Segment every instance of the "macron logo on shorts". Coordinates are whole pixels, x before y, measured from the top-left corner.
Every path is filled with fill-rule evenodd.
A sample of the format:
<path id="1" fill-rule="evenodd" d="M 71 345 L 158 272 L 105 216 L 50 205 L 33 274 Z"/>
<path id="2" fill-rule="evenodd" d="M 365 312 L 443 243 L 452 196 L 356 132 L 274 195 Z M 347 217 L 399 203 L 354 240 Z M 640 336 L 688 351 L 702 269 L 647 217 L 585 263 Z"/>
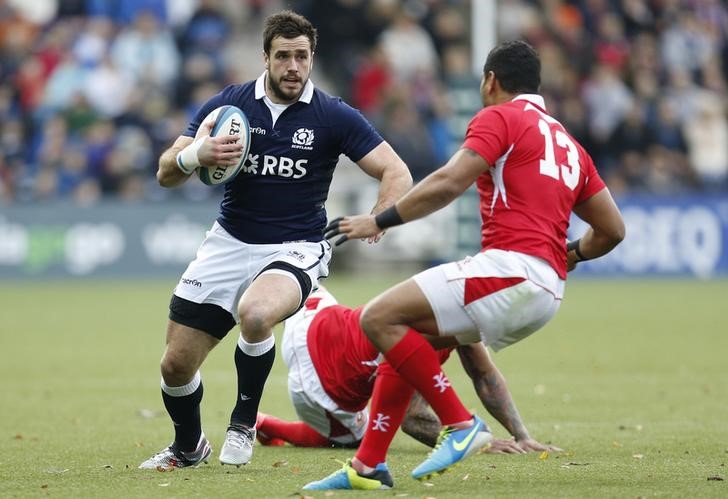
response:
<path id="1" fill-rule="evenodd" d="M 197 279 L 192 279 L 182 278 L 181 281 L 184 284 L 193 286 L 198 287 L 202 287 L 202 283 L 201 282 L 196 280 Z"/>

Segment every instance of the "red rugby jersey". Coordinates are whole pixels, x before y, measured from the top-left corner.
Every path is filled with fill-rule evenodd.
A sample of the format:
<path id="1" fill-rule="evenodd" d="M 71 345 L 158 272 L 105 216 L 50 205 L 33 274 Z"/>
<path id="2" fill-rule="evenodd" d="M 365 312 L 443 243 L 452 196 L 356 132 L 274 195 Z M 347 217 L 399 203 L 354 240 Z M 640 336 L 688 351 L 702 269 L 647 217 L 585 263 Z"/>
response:
<path id="1" fill-rule="evenodd" d="M 372 394 L 377 367 L 383 358 L 358 325 L 363 306 L 353 309 L 339 305 L 325 307 L 317 313 L 309 326 L 307 336 L 308 349 L 315 368 L 324 389 L 329 396 L 343 409 L 354 412 L 364 409 Z M 452 349 L 438 351 L 441 364 L 446 361 Z"/>
<path id="2" fill-rule="evenodd" d="M 354 412 L 364 409 L 372 393 L 376 370 L 381 355 L 368 339 L 359 326 L 359 320 L 363 307 L 352 309 L 338 304 L 323 309 L 318 312 L 309 326 L 307 336 L 308 350 L 323 387 L 327 394 L 343 409 Z"/>
<path id="3" fill-rule="evenodd" d="M 550 264 L 562 279 L 566 279 L 566 233 L 572 208 L 605 188 L 590 156 L 557 120 L 547 114 L 542 96 L 529 94 L 519 96 L 509 102 L 484 108 L 470 121 L 462 148 L 469 148 L 484 158 L 490 166 L 490 171 L 480 175 L 477 180 L 482 221 L 481 242 L 483 250 L 492 249 L 511 250 L 542 258 Z"/>

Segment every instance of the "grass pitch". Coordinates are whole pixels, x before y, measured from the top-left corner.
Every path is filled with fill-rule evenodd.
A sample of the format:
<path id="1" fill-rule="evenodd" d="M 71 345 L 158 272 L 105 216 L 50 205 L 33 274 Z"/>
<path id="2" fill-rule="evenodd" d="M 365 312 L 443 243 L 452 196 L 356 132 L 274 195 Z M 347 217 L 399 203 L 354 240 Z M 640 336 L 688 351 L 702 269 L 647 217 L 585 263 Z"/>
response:
<path id="1" fill-rule="evenodd" d="M 409 479 L 409 473 L 425 456 L 428 449 L 401 434 L 396 437 L 388 460 L 396 483 L 393 491 L 313 493 L 313 497 L 376 495 L 391 497 L 728 497 L 728 281 L 620 281 L 598 282 L 572 280 L 560 313 L 543 331 L 495 356 L 533 437 L 566 449 L 549 455 L 475 456 L 432 482 L 422 483 Z M 0 497 L 296 497 L 302 485 L 334 471 L 352 451 L 257 447 L 252 463 L 240 469 L 220 466 L 216 460 L 235 395 L 233 352 L 236 334 L 229 335 L 202 366 L 205 394 L 202 408 L 204 429 L 214 448 L 213 461 L 197 469 L 162 472 L 136 470 L 137 464 L 169 443 L 173 433 L 160 399 L 158 361 L 162 353 L 167 304 L 174 279 L 163 282 L 91 282 L 5 283 L 0 287 Z M 327 283 L 343 304 L 358 305 L 396 280 L 394 276 L 338 276 Z M 285 389 L 285 370 L 279 354 L 260 409 L 289 419 L 294 417 Z M 478 407 L 478 401 L 455 357 L 445 367 L 467 406 Z M 505 431 L 493 422 L 496 435 L 505 436 Z"/>

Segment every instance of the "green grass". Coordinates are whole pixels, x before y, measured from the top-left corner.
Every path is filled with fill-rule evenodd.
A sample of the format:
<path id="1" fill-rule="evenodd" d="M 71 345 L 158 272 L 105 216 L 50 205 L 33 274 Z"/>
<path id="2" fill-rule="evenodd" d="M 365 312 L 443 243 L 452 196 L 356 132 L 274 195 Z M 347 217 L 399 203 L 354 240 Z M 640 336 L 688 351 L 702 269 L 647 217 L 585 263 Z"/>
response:
<path id="1" fill-rule="evenodd" d="M 380 493 L 336 492 L 335 497 L 367 495 L 425 497 L 727 497 L 728 486 L 728 281 L 622 281 L 571 281 L 560 313 L 543 331 L 495 356 L 533 436 L 566 449 L 542 459 L 536 454 L 521 456 L 477 456 L 427 485 L 409 479 L 409 471 L 425 456 L 427 449 L 401 434 L 395 439 L 389 458 L 396 489 Z M 282 497 L 298 495 L 301 486 L 334 470 L 352 451 L 257 447 L 253 462 L 241 469 L 220 466 L 215 460 L 197 469 L 163 473 L 137 470 L 137 464 L 170 442 L 171 427 L 160 401 L 158 363 L 162 352 L 167 303 L 173 281 L 163 282 L 93 282 L 5 283 L 0 286 L 0 497 Z M 216 452 L 219 448 L 234 398 L 233 348 L 235 335 L 231 334 L 211 355 L 202 370 L 204 379 L 203 424 Z M 344 304 L 359 304 L 392 282 L 396 276 L 340 276 L 327 283 Z M 284 367 L 279 355 L 262 402 L 261 410 L 292 419 L 293 410 L 286 396 Z M 467 406 L 477 408 L 477 400 L 455 358 L 445 367 Z M 496 425 L 496 434 L 504 437 L 504 431 Z M 727 481 L 707 480 L 718 475 Z"/>

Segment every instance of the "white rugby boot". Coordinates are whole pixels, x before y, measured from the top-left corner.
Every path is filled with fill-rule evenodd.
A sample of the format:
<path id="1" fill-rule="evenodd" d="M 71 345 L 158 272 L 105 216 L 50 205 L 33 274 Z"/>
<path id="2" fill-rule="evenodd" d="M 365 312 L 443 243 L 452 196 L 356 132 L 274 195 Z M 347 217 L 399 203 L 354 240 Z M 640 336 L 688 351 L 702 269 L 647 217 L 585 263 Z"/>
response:
<path id="1" fill-rule="evenodd" d="M 256 437 L 256 430 L 242 425 L 230 425 L 227 430 L 225 440 L 219 456 L 220 464 L 225 464 L 238 466 L 247 464 L 252 459 L 253 447 Z"/>

